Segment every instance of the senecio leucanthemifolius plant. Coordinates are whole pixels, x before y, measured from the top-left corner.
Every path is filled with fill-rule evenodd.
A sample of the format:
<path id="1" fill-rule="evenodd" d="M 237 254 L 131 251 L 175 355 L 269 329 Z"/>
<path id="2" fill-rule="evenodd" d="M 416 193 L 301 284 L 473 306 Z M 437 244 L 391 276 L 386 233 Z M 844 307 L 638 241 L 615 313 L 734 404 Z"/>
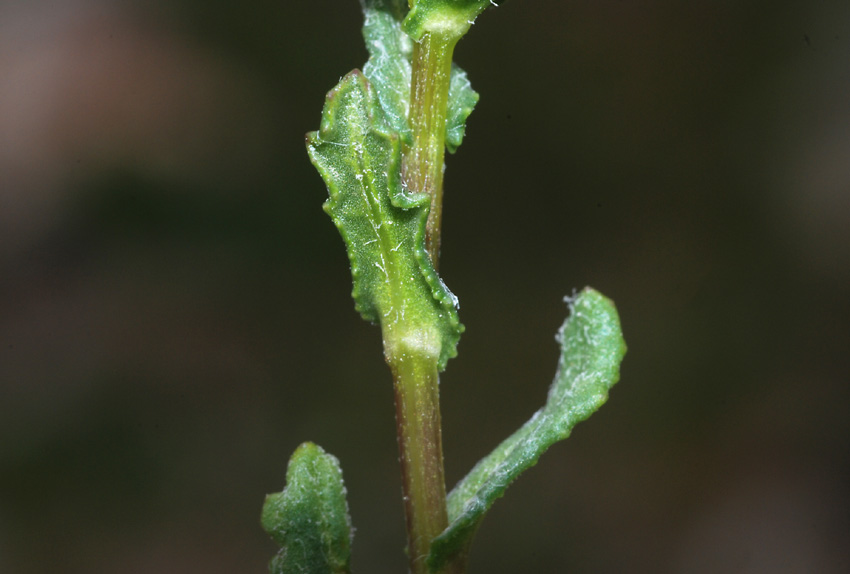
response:
<path id="1" fill-rule="evenodd" d="M 457 300 L 438 275 L 445 149 L 454 152 L 463 141 L 466 120 L 479 98 L 462 70 L 451 62 L 455 46 L 481 12 L 495 3 L 490 0 L 361 0 L 365 18 L 363 33 L 370 56 L 363 69 L 349 72 L 327 96 L 319 130 L 307 135 L 307 153 L 327 185 L 329 196 L 324 207 L 344 239 L 351 265 L 355 307 L 365 320 L 381 325 L 385 358 L 393 377 L 407 531 L 410 571 L 414 574 L 465 573 L 470 542 L 485 513 L 523 471 L 533 465 L 552 444 L 568 437 L 573 427 L 596 411 L 607 399 L 609 389 L 617 382 L 625 347 L 614 303 L 589 287 L 567 299 L 570 312 L 557 337 L 562 349 L 558 367 L 545 404 L 530 420 L 481 461 L 447 495 L 444 481 L 439 402 L 439 374 L 454 355 L 463 327 L 458 318 Z M 352 529 L 338 460 L 313 443 L 303 443 L 290 458 L 284 491 L 268 496 L 261 515 L 264 528 L 282 548 L 269 564 L 272 574 L 348 574 Z"/>

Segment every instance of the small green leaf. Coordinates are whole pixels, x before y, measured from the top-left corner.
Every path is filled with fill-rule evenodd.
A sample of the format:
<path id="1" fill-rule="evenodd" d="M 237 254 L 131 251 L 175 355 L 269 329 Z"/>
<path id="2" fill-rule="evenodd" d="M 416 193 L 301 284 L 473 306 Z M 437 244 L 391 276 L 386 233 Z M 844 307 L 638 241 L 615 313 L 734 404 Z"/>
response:
<path id="1" fill-rule="evenodd" d="M 407 120 L 411 88 L 411 57 L 413 49 L 413 41 L 402 31 L 401 23 L 407 12 L 407 0 L 366 0 L 363 4 L 364 18 L 363 35 L 370 56 L 362 71 L 375 90 L 392 131 L 398 134 L 402 141 L 408 144 L 412 143 L 412 133 Z"/>
<path id="2" fill-rule="evenodd" d="M 404 31 L 417 42 L 426 33 L 437 33 L 456 40 L 464 35 L 477 17 L 484 9 L 491 5 L 496 5 L 490 0 L 417 0 L 404 22 Z"/>
<path id="3" fill-rule="evenodd" d="M 448 98 L 447 117 L 446 147 L 450 153 L 454 153 L 461 144 L 465 133 L 465 127 L 466 121 L 479 99 L 479 94 L 473 90 L 465 72 L 458 66 L 453 64 L 451 74 Z"/>
<path id="4" fill-rule="evenodd" d="M 609 389 L 619 380 L 619 367 L 626 350 L 616 309 L 611 301 L 592 289 L 587 288 L 573 299 L 569 299 L 571 313 L 557 335 L 562 348 L 558 370 L 549 392 L 547 403 L 522 427 L 477 464 L 469 474 L 453 489 L 448 498 L 449 527 L 432 544 L 428 562 L 433 571 L 437 571 L 449 561 L 466 555 L 472 537 L 485 513 L 521 473 L 535 464 L 543 453 L 553 444 L 568 437 L 576 424 L 586 419 L 607 401 Z"/>
<path id="5" fill-rule="evenodd" d="M 380 322 L 385 332 L 394 331 L 402 340 L 412 333 L 421 351 L 435 355 L 440 370 L 444 369 L 448 359 L 456 355 L 456 345 L 463 329 L 456 312 L 457 301 L 438 276 L 424 247 L 425 226 L 429 205 L 428 196 L 409 194 L 402 188 L 400 174 L 401 155 L 399 137 L 393 132 L 370 84 L 363 74 L 356 70 L 349 74 L 328 94 L 319 131 L 307 135 L 308 154 L 328 186 L 329 198 L 324 207 L 343 237 L 351 264 L 355 307 L 367 321 Z"/>
<path id="6" fill-rule="evenodd" d="M 351 540 L 353 533 L 345 496 L 346 492 L 338 460 L 313 443 L 308 442 L 299 446 L 289 461 L 286 477 L 286 486 L 282 492 L 268 495 L 263 508 L 261 521 L 264 529 L 283 549 L 270 562 L 270 574 L 349 574 Z"/>
<path id="7" fill-rule="evenodd" d="M 407 0 L 365 0 L 363 4 L 364 18 L 363 35 L 370 56 L 362 71 L 375 90 L 391 130 L 400 136 L 402 143 L 412 144 L 412 133 L 408 121 L 411 90 L 411 61 L 413 49 L 413 42 L 402 29 L 402 22 L 407 14 Z M 465 72 L 458 65 L 452 65 L 447 114 L 446 145 L 449 152 L 454 153 L 462 142 L 465 130 L 465 124 L 479 98 L 478 94 L 473 90 Z"/>

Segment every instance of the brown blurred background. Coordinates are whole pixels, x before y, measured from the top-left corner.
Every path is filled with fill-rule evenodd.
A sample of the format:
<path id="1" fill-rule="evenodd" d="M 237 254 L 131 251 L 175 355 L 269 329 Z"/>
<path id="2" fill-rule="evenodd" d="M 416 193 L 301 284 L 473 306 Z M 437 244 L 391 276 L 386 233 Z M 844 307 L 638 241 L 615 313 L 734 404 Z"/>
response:
<path id="1" fill-rule="evenodd" d="M 484 14 L 455 53 L 482 96 L 458 155 L 448 158 L 442 275 L 459 298 L 467 331 L 441 385 L 449 485 L 542 405 L 558 354 L 553 337 L 566 312 L 561 297 L 588 283 L 617 301 L 629 347 L 620 382 L 606 406 L 516 483 L 485 520 L 473 549 L 470 573 L 845 573 L 850 571 L 850 352 L 850 4 L 843 0 L 813 2 L 726 0 L 704 2 L 516 0 Z M 404 573 L 406 564 L 390 377 L 381 359 L 379 330 L 362 322 L 353 310 L 347 261 L 340 238 L 320 206 L 327 193 L 303 151 L 303 133 L 317 128 L 324 95 L 341 75 L 365 62 L 356 0 L 220 2 L 212 1 L 0 0 L 0 573 L 224 574 L 262 572 L 275 549 L 257 523 L 264 494 L 282 488 L 287 458 L 300 442 L 313 439 L 341 459 L 356 531 L 353 564 L 356 573 Z"/>

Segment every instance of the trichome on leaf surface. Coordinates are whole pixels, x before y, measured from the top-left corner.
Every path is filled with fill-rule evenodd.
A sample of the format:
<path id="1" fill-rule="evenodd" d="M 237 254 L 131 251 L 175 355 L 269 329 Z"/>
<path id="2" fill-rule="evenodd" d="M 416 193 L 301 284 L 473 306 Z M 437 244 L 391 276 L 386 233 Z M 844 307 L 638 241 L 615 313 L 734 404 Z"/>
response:
<path id="1" fill-rule="evenodd" d="M 319 130 L 307 135 L 307 152 L 325 182 L 330 196 L 323 206 L 343 237 L 351 265 L 355 308 L 367 321 L 381 325 L 385 357 L 393 376 L 411 573 L 418 574 L 465 573 L 471 540 L 485 513 L 523 471 L 534 465 L 549 446 L 568 437 L 573 427 L 601 407 L 619 376 L 619 367 L 626 349 L 614 303 L 589 287 L 566 299 L 571 312 L 558 333 L 562 353 L 546 403 L 530 420 L 475 466 L 447 496 L 445 489 L 439 403 L 439 374 L 454 355 L 463 328 L 457 314 L 457 300 L 438 275 L 445 149 L 454 152 L 463 140 L 466 121 L 478 99 L 463 70 L 452 63 L 453 48 L 479 14 L 495 2 L 479 0 L 361 0 L 365 19 L 363 34 L 370 56 L 362 71 L 350 71 L 327 96 Z M 262 516 L 263 527 L 282 548 L 270 565 L 272 574 L 334 574 L 350 572 L 351 524 L 338 460 L 310 442 L 297 449 L 289 463 L 284 491 L 267 497 Z"/>

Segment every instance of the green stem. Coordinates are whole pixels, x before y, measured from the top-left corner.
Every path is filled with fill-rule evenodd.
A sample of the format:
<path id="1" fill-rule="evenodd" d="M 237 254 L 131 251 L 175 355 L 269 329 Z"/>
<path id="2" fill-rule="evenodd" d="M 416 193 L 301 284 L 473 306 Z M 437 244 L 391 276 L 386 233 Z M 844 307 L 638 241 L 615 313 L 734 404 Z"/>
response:
<path id="1" fill-rule="evenodd" d="M 408 537 L 408 551 L 410 562 L 410 571 L 414 574 L 424 574 L 428 571 L 425 561 L 430 550 L 431 540 L 442 532 L 447 526 L 446 496 L 443 466 L 437 364 L 436 357 L 427 351 L 401 343 L 387 345 L 387 361 L 393 373 L 397 424 Z"/>
<path id="2" fill-rule="evenodd" d="M 430 325 L 396 325 L 384 328 L 385 356 L 394 376 L 398 437 L 402 470 L 410 565 L 411 574 L 428 574 L 426 561 L 432 540 L 448 527 L 442 446 L 439 396 L 438 355 L 428 341 L 432 340 Z M 415 44 L 412 60 L 411 102 L 408 117 L 412 132 L 412 144 L 403 148 L 402 175 L 404 184 L 410 192 L 428 194 L 431 200 L 426 229 L 425 246 L 435 270 L 439 264 L 447 107 L 453 51 L 459 36 L 429 31 Z M 451 566 L 441 572 L 459 574 L 464 570 Z"/>
<path id="3" fill-rule="evenodd" d="M 437 334 L 427 325 L 410 325 L 389 322 L 382 325 L 386 360 L 393 374 L 398 438 L 402 472 L 410 570 L 411 574 L 430 574 L 426 563 L 432 540 L 448 527 L 442 447 L 438 368 L 439 346 L 433 345 Z M 460 561 L 440 569 L 439 574 L 463 574 L 466 566 Z"/>
<path id="4" fill-rule="evenodd" d="M 396 403 L 397 427 L 402 470 L 410 565 L 411 574 L 428 574 L 426 559 L 430 550 L 431 541 L 447 527 L 446 495 L 443 465 L 437 361 L 437 356 L 428 345 L 430 326 L 405 325 L 401 334 L 398 328 L 385 329 L 384 335 L 386 359 L 393 373 Z M 413 134 L 413 143 L 403 150 L 402 177 L 408 190 L 415 193 L 426 193 L 432 198 L 426 229 L 426 247 L 435 269 L 439 260 L 447 104 L 451 70 L 452 53 L 456 40 L 428 33 L 414 47 L 409 119 Z"/>
<path id="5" fill-rule="evenodd" d="M 436 270 L 439 262 L 440 245 L 447 104 L 451 73 L 452 54 L 458 38 L 430 31 L 414 46 L 409 119 L 413 136 L 413 144 L 404 149 L 402 175 L 404 183 L 411 192 L 429 194 L 431 203 L 426 229 L 426 248 Z"/>

